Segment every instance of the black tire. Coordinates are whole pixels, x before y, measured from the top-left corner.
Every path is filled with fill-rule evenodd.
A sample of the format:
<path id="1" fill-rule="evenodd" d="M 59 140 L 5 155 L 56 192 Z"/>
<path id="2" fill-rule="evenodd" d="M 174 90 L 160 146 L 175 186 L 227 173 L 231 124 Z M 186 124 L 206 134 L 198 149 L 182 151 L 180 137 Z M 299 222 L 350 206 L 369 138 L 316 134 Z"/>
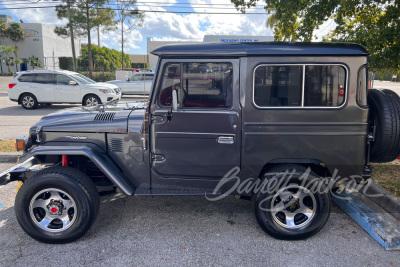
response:
<path id="1" fill-rule="evenodd" d="M 261 228 L 269 235 L 275 238 L 283 240 L 300 240 L 308 238 L 320 231 L 329 218 L 331 206 L 331 197 L 330 193 L 323 184 L 318 176 L 311 172 L 306 178 L 301 178 L 303 174 L 307 172 L 307 169 L 301 166 L 289 165 L 291 166 L 279 166 L 269 169 L 267 173 L 274 173 L 264 175 L 263 181 L 267 181 L 272 184 L 272 179 L 276 179 L 281 182 L 271 188 L 265 185 L 264 189 L 253 195 L 252 200 L 254 213 L 257 221 Z M 283 174 L 287 171 L 290 173 L 295 169 L 295 174 L 291 176 Z M 312 186 L 317 185 L 318 190 L 313 190 Z M 280 205 L 285 208 L 280 209 Z"/>
<path id="2" fill-rule="evenodd" d="M 98 215 L 99 209 L 99 194 L 93 182 L 83 173 L 73 168 L 57 166 L 40 171 L 25 182 L 20 189 L 17 194 L 15 202 L 15 211 L 18 223 L 26 233 L 36 240 L 46 243 L 66 243 L 74 241 L 80 238 L 88 231 Z M 60 218 L 69 218 L 65 222 L 65 227 Z M 42 203 L 41 207 L 35 208 L 35 203 Z M 59 216 L 51 212 L 61 212 Z"/>
<path id="3" fill-rule="evenodd" d="M 38 103 L 37 99 L 34 95 L 29 93 L 26 93 L 22 95 L 20 99 L 20 103 L 23 108 L 26 109 L 30 110 L 35 109 L 38 107 Z"/>
<path id="4" fill-rule="evenodd" d="M 102 103 L 100 98 L 98 96 L 91 94 L 92 95 L 88 95 L 84 97 L 82 105 L 84 106 L 88 106 L 100 104 Z M 94 103 L 95 100 L 97 104 L 91 104 L 89 103 Z"/>
<path id="5" fill-rule="evenodd" d="M 400 153 L 400 99 L 397 94 L 392 91 L 386 89 L 384 90 L 370 89 L 368 93 L 369 117 L 369 122 L 371 129 L 375 126 L 375 139 L 371 144 L 370 160 L 373 162 L 389 162 L 394 160 L 399 157 Z"/>

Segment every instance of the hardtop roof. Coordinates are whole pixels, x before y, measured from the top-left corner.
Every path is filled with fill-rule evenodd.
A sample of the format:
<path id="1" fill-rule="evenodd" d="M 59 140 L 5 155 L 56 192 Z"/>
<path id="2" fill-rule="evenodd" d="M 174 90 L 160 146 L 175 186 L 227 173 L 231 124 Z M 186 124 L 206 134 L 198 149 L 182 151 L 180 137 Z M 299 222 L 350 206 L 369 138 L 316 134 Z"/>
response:
<path id="1" fill-rule="evenodd" d="M 252 56 L 259 56 L 263 55 L 268 56 L 278 56 L 282 55 L 287 56 L 307 56 L 311 55 L 328 56 L 332 55 L 339 56 L 365 56 L 369 55 L 368 51 L 362 46 L 354 43 L 334 43 L 312 42 L 305 43 L 301 42 L 255 42 L 253 43 L 206 43 L 192 44 L 176 44 L 163 46 L 152 51 L 150 53 L 163 57 L 183 56 L 202 57 L 207 56 L 228 57 L 235 56 L 239 57 Z"/>

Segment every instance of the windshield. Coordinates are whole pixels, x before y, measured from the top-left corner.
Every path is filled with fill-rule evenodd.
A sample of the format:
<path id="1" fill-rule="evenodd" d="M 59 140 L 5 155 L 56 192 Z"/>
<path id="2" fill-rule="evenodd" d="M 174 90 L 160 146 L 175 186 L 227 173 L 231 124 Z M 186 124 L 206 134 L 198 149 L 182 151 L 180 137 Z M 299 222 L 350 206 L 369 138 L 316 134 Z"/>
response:
<path id="1" fill-rule="evenodd" d="M 70 76 L 78 81 L 83 84 L 89 84 L 96 83 L 96 82 L 85 76 L 81 74 L 72 74 L 74 75 L 70 75 Z"/>

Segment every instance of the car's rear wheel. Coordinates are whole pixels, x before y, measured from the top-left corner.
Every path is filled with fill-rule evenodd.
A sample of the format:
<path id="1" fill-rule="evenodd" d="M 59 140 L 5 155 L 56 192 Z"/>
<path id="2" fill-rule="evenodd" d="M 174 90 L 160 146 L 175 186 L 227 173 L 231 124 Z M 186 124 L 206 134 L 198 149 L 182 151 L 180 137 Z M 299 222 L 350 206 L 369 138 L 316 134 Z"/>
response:
<path id="1" fill-rule="evenodd" d="M 36 97 L 32 94 L 28 93 L 21 95 L 20 103 L 22 107 L 29 110 L 37 108 L 38 104 Z"/>
<path id="2" fill-rule="evenodd" d="M 92 106 L 96 105 L 101 104 L 101 101 L 99 97 L 95 95 L 89 95 L 85 97 L 83 103 L 84 106 Z"/>
<path id="3" fill-rule="evenodd" d="M 315 174 L 301 166 L 289 166 L 285 167 L 277 167 L 269 170 L 265 176 L 263 181 L 268 184 L 264 187 L 268 190 L 262 190 L 253 195 L 252 201 L 256 219 L 261 228 L 268 234 L 274 238 L 286 240 L 296 240 L 305 239 L 317 233 L 325 224 L 329 218 L 331 206 L 331 197 L 325 186 Z"/>
<path id="4" fill-rule="evenodd" d="M 15 202 L 15 211 L 18 222 L 25 232 L 36 240 L 47 243 L 65 243 L 73 241 L 83 236 L 94 222 L 99 210 L 99 197 L 97 189 L 91 180 L 83 173 L 75 169 L 67 167 L 53 167 L 38 172 L 24 183 L 17 194 Z"/>

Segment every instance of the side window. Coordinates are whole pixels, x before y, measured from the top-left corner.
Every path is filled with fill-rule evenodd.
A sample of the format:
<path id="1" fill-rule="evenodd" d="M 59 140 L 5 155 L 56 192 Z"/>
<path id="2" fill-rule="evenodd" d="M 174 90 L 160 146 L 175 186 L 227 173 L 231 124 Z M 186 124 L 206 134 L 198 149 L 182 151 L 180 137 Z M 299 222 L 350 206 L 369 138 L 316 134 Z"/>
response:
<path id="1" fill-rule="evenodd" d="M 178 104 L 179 108 L 228 108 L 232 106 L 233 88 L 233 67 L 231 63 L 194 63 L 169 63 L 164 69 L 162 85 L 160 95 L 160 104 L 164 106 L 171 106 L 172 96 L 171 98 L 172 90 L 177 90 L 178 96 Z"/>
<path id="2" fill-rule="evenodd" d="M 337 107 L 342 105 L 345 101 L 346 85 L 346 71 L 344 67 L 336 65 L 284 65 L 280 66 L 270 65 L 263 65 L 256 67 L 254 74 L 254 104 L 259 107 Z"/>
<path id="3" fill-rule="evenodd" d="M 140 81 L 141 79 L 140 75 L 134 74 L 135 75 L 131 75 L 129 78 L 129 81 Z"/>
<path id="4" fill-rule="evenodd" d="M 55 83 L 55 79 L 54 74 L 46 73 L 37 73 L 35 77 L 34 83 L 48 84 L 53 84 Z"/>
<path id="5" fill-rule="evenodd" d="M 346 75 L 344 67 L 335 65 L 306 65 L 305 68 L 304 106 L 319 107 L 335 107 L 340 106 L 343 104 L 345 96 L 345 89 Z"/>
<path id="6" fill-rule="evenodd" d="M 302 84 L 303 66 L 299 65 L 289 65 L 287 66 L 260 66 L 256 68 L 254 79 L 254 103 L 260 107 L 297 107 L 301 106 Z"/>
<path id="7" fill-rule="evenodd" d="M 56 76 L 56 84 L 59 85 L 69 85 L 69 82 L 73 80 L 67 76 L 58 74 Z"/>
<path id="8" fill-rule="evenodd" d="M 18 78 L 19 83 L 20 82 L 33 82 L 34 76 L 36 74 L 24 74 L 22 75 Z"/>
<path id="9" fill-rule="evenodd" d="M 160 90 L 160 104 L 163 106 L 171 106 L 172 102 L 172 90 L 178 90 L 178 92 L 180 87 L 181 73 L 180 68 L 181 64 L 179 63 L 170 63 L 165 65 L 162 77 L 163 77 L 162 84 Z"/>
<path id="10" fill-rule="evenodd" d="M 366 106 L 367 104 L 367 76 L 368 78 L 367 72 L 367 68 L 368 67 L 364 66 L 359 70 L 358 74 L 357 89 L 357 103 L 361 106 Z"/>
<path id="11" fill-rule="evenodd" d="M 141 80 L 149 81 L 153 80 L 154 76 L 154 74 L 144 74 L 146 75 L 142 75 L 142 79 Z"/>

